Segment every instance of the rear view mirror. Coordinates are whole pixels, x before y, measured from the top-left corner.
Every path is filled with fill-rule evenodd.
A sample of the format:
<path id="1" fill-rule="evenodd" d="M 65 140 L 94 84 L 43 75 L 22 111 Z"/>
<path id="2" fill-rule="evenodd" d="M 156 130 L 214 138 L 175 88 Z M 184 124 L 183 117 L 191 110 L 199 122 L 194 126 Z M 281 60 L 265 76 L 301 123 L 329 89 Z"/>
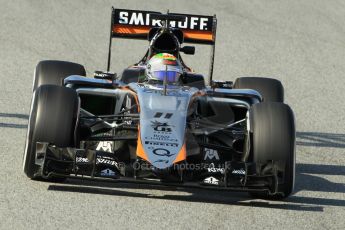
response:
<path id="1" fill-rule="evenodd" d="M 195 53 L 195 47 L 193 46 L 185 46 L 181 48 L 180 51 L 188 55 L 194 55 Z"/>
<path id="2" fill-rule="evenodd" d="M 113 80 L 115 80 L 116 76 L 116 74 L 115 73 L 107 72 L 99 71 L 95 71 L 94 74 L 94 78 L 97 79 Z"/>

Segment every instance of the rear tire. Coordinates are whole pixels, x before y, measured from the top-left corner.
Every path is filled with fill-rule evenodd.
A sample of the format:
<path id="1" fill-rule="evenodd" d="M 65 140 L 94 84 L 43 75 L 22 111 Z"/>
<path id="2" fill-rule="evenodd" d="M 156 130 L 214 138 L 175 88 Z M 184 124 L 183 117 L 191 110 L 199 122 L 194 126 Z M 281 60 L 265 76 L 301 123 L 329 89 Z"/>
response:
<path id="1" fill-rule="evenodd" d="M 236 79 L 233 88 L 236 89 L 253 89 L 259 92 L 263 98 L 264 103 L 265 102 L 284 102 L 284 89 L 282 84 L 279 80 L 270 78 L 252 77 L 242 77 Z"/>
<path id="2" fill-rule="evenodd" d="M 26 144 L 24 153 L 23 166 L 23 170 L 28 177 L 32 179 L 43 179 L 36 175 L 39 169 L 39 167 L 35 164 L 36 142 L 47 142 L 55 145 L 58 147 L 71 147 L 75 146 L 75 132 L 76 124 L 79 108 L 79 99 L 75 90 L 59 86 L 47 85 L 42 85 L 34 93 L 31 108 L 27 134 Z M 61 178 L 53 178 L 53 181 L 61 181 Z"/>
<path id="3" fill-rule="evenodd" d="M 80 65 L 80 64 L 64 61 L 49 60 L 45 60 L 39 62 L 36 67 L 35 72 L 33 87 L 33 91 L 35 91 L 39 86 L 44 85 L 55 85 L 62 86 L 63 84 L 63 80 L 67 77 L 71 75 L 75 75 L 86 76 L 86 72 L 84 66 Z"/>
<path id="4" fill-rule="evenodd" d="M 293 112 L 289 106 L 283 103 L 271 102 L 266 102 L 253 105 L 250 111 L 251 130 L 253 135 L 252 146 L 253 161 L 257 164 L 257 173 L 261 174 L 270 173 L 274 166 L 278 170 L 281 182 L 278 185 L 278 193 L 273 195 L 262 193 L 250 193 L 255 197 L 273 199 L 280 199 L 288 197 L 293 192 L 295 177 L 295 125 Z"/>

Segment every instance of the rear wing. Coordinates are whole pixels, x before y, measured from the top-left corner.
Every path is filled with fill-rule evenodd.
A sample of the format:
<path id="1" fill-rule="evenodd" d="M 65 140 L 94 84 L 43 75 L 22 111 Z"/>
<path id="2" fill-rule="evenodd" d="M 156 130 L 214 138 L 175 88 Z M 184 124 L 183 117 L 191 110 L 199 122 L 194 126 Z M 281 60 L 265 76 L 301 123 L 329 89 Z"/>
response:
<path id="1" fill-rule="evenodd" d="M 110 66 L 112 39 L 115 38 L 120 38 L 137 39 L 148 40 L 150 29 L 156 27 L 161 27 L 163 22 L 159 19 L 157 19 L 157 15 L 163 15 L 161 12 L 121 9 L 112 8 L 110 36 L 107 71 L 108 70 L 109 72 Z M 214 58 L 216 35 L 217 20 L 215 15 L 213 16 L 196 15 L 173 13 L 168 13 L 169 15 L 186 17 L 184 21 L 179 21 L 169 20 L 170 27 L 171 27 L 180 29 L 183 33 L 183 42 L 188 43 L 212 45 L 210 75 L 210 81 L 212 78 L 213 66 Z"/>

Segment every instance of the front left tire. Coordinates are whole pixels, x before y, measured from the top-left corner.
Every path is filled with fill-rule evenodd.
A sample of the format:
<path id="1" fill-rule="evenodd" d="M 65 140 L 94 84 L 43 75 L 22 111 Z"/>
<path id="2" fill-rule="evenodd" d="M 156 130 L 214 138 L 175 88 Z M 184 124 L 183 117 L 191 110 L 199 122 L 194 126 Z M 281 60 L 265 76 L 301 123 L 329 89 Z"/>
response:
<path id="1" fill-rule="evenodd" d="M 28 127 L 23 163 L 23 169 L 25 174 L 32 179 L 42 179 L 39 175 L 39 167 L 35 164 L 36 146 L 36 142 L 45 142 L 56 145 L 58 147 L 75 147 L 75 131 L 77 122 L 79 107 L 79 99 L 76 91 L 72 89 L 59 86 L 49 85 L 43 85 L 36 89 L 33 96 Z"/>

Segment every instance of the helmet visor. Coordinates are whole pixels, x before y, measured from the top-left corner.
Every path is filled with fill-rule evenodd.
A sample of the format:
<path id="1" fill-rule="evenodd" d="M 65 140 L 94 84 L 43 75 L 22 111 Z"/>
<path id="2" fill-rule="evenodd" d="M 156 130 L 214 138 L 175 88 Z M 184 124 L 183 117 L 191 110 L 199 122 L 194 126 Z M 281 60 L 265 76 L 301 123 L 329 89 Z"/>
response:
<path id="1" fill-rule="evenodd" d="M 165 77 L 167 82 L 177 82 L 181 74 L 179 72 L 175 71 L 169 71 L 161 70 L 159 71 L 153 71 L 153 76 L 156 80 L 163 81 L 164 81 Z"/>

